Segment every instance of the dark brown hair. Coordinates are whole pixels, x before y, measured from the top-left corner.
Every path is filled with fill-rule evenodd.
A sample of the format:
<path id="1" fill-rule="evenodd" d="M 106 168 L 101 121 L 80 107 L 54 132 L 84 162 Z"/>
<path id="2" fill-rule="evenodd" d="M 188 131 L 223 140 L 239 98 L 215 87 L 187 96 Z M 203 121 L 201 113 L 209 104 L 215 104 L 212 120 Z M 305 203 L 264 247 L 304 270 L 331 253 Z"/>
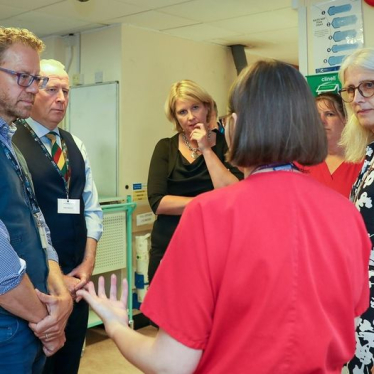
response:
<path id="1" fill-rule="evenodd" d="M 327 155 L 327 139 L 311 91 L 302 75 L 293 66 L 277 61 L 258 61 L 241 72 L 230 91 L 229 106 L 236 113 L 237 117 L 232 146 L 228 155 L 229 161 L 238 166 L 247 167 L 279 162 L 291 162 L 296 161 L 304 165 L 313 165 L 322 162 Z"/>

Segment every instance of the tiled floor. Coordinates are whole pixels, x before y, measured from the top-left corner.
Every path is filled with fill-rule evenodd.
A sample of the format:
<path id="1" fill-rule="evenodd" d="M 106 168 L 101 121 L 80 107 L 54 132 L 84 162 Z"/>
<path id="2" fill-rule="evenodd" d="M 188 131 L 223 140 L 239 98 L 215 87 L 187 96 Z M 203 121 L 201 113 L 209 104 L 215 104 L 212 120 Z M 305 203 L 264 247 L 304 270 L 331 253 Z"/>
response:
<path id="1" fill-rule="evenodd" d="M 113 342 L 106 335 L 105 330 L 101 327 L 96 327 L 88 330 L 87 334 L 86 345 L 80 366 L 79 374 L 138 374 L 142 372 L 129 363 L 121 354 Z M 151 326 L 148 326 L 141 329 L 137 330 L 143 334 L 149 336 L 156 336 L 157 329 Z"/>

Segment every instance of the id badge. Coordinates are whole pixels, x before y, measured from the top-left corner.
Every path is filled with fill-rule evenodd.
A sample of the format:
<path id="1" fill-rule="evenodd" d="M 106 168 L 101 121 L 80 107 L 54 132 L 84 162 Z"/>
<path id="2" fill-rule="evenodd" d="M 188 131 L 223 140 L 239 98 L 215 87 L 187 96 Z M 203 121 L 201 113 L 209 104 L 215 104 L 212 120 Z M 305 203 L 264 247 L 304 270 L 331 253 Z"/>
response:
<path id="1" fill-rule="evenodd" d="M 48 242 L 46 233 L 45 228 L 40 225 L 38 225 L 38 229 L 41 242 L 43 250 L 44 249 L 46 249 L 48 245 Z"/>
<path id="2" fill-rule="evenodd" d="M 35 213 L 34 212 L 34 216 L 38 230 L 39 235 L 41 243 L 43 249 L 47 249 L 48 245 L 48 241 L 46 232 L 45 228 L 42 223 L 41 217 L 41 213 L 39 212 Z"/>
<path id="3" fill-rule="evenodd" d="M 58 213 L 61 214 L 79 214 L 80 212 L 80 200 L 78 199 L 58 199 Z"/>

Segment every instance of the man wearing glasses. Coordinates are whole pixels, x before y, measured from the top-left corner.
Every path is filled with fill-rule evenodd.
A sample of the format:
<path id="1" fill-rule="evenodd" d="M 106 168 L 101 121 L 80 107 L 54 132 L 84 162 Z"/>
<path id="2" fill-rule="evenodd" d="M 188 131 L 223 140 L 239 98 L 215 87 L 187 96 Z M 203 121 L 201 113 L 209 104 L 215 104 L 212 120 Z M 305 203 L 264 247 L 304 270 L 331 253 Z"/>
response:
<path id="1" fill-rule="evenodd" d="M 11 373 L 24 374 L 28 373 L 37 374 L 41 373 L 45 360 L 45 355 L 53 355 L 65 342 L 64 328 L 72 307 L 72 298 L 64 285 L 58 262 L 58 257 L 51 244 L 49 229 L 39 208 L 25 161 L 21 153 L 12 144 L 12 137 L 16 129 L 13 123 L 17 118 L 27 118 L 30 114 L 35 98 L 40 86 L 46 85 L 48 79 L 39 75 L 39 55 L 44 47 L 44 43 L 26 29 L 0 28 L 0 250 L 0 374 Z"/>

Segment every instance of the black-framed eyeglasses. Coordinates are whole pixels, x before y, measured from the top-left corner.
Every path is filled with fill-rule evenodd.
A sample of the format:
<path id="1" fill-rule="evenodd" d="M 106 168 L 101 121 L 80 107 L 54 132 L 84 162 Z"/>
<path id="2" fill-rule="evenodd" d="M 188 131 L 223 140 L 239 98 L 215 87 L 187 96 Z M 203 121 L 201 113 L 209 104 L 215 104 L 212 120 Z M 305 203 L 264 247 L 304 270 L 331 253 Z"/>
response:
<path id="1" fill-rule="evenodd" d="M 374 81 L 362 81 L 358 86 L 354 87 L 355 86 L 350 86 L 339 91 L 339 94 L 344 102 L 351 103 L 354 99 L 356 89 L 358 90 L 361 95 L 365 98 L 369 98 L 373 96 L 374 94 Z"/>
<path id="2" fill-rule="evenodd" d="M 50 78 L 37 75 L 37 76 L 26 73 L 22 73 L 0 67 L 0 71 L 1 71 L 17 76 L 17 84 L 22 87 L 30 87 L 35 80 L 40 88 L 45 88 Z"/>

